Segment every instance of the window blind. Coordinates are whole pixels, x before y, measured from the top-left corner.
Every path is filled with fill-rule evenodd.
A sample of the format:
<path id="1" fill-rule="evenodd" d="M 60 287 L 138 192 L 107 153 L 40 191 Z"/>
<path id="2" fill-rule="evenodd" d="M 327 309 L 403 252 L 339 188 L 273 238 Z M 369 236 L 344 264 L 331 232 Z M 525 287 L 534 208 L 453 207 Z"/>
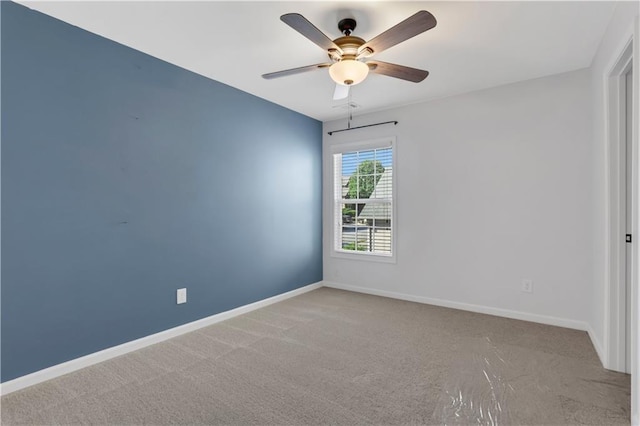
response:
<path id="1" fill-rule="evenodd" d="M 393 147 L 387 146 L 334 153 L 334 195 L 335 217 L 334 239 L 336 251 L 363 254 L 392 255 L 393 227 Z"/>

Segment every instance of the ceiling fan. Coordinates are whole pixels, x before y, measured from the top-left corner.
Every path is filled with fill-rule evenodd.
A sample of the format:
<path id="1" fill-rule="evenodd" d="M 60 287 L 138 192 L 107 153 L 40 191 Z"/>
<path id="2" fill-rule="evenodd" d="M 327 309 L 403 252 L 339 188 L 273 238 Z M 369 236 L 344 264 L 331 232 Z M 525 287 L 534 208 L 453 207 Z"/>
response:
<path id="1" fill-rule="evenodd" d="M 437 22 L 434 16 L 429 12 L 422 10 L 413 15 L 367 42 L 361 38 L 350 35 L 356 27 L 356 21 L 350 18 L 344 19 L 337 24 L 343 36 L 332 40 L 316 27 L 302 15 L 297 13 L 289 13 L 281 16 L 281 20 L 327 52 L 330 62 L 322 63 L 269 73 L 261 75 L 266 79 L 272 79 L 324 68 L 328 68 L 330 76 L 336 83 L 336 87 L 333 100 L 343 99 L 348 96 L 350 86 L 355 85 L 363 81 L 370 72 L 397 78 L 417 83 L 422 81 L 429 75 L 428 71 L 376 60 L 369 60 L 372 56 L 413 37 L 435 27 Z"/>

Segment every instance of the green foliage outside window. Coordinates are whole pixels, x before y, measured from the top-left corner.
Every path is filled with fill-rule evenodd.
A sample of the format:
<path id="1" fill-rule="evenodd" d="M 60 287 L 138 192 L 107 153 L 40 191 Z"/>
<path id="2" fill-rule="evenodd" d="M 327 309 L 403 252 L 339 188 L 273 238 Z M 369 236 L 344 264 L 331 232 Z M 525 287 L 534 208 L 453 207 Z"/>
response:
<path id="1" fill-rule="evenodd" d="M 366 160 L 360 163 L 356 171 L 350 178 L 348 184 L 349 189 L 346 198 L 353 199 L 359 198 L 361 199 L 365 199 L 370 197 L 374 190 L 385 169 L 380 161 Z"/>
<path id="2" fill-rule="evenodd" d="M 353 243 L 344 244 L 343 247 L 344 250 L 349 250 L 366 251 L 366 244 L 364 243 L 359 243 L 356 248 L 356 244 L 355 242 Z"/>
<path id="3" fill-rule="evenodd" d="M 348 192 L 345 198 L 350 199 L 357 199 L 355 198 L 365 199 L 369 198 L 373 192 L 385 169 L 380 161 L 364 160 L 359 164 L 357 169 L 349 179 L 348 186 Z M 360 214 L 365 205 L 360 203 L 357 207 L 357 213 Z"/>

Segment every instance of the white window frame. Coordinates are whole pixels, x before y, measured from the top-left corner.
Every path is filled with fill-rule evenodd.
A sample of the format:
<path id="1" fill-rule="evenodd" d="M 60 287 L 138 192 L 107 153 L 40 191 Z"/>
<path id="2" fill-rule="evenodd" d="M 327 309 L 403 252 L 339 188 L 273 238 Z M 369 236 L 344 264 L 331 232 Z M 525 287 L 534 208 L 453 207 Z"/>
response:
<path id="1" fill-rule="evenodd" d="M 371 261 L 391 263 L 396 263 L 397 219 L 396 207 L 397 191 L 397 145 L 395 137 L 387 137 L 379 139 L 360 141 L 356 142 L 342 143 L 331 146 L 330 152 L 331 156 L 331 173 L 332 184 L 331 197 L 332 219 L 331 246 L 331 256 L 345 259 Z M 340 207 L 342 199 L 338 199 L 336 194 L 341 193 L 342 184 L 342 180 L 337 180 L 336 167 L 334 158 L 335 154 L 339 154 L 357 151 L 388 148 L 392 148 L 392 171 L 391 224 L 391 254 L 366 252 L 367 251 L 360 251 L 342 250 L 339 246 L 341 242 L 340 234 L 342 226 L 342 211 Z"/>

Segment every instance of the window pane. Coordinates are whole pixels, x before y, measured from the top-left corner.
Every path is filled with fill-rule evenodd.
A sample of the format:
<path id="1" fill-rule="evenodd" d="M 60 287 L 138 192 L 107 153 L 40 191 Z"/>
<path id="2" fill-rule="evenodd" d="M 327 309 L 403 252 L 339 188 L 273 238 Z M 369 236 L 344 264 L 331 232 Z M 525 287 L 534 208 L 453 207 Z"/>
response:
<path id="1" fill-rule="evenodd" d="M 358 220 L 363 223 L 367 223 L 369 226 L 384 227 L 390 227 L 391 221 L 391 203 L 370 202 L 363 205 L 363 206 L 358 215 Z"/>
<path id="2" fill-rule="evenodd" d="M 375 198 L 392 199 L 392 166 L 387 166 L 382 174 L 377 176 L 377 182 L 374 190 L 370 197 L 371 198 Z"/>
<path id="3" fill-rule="evenodd" d="M 342 154 L 342 170 L 341 174 L 344 178 L 346 177 L 347 179 L 354 173 L 357 168 L 358 164 L 358 155 L 357 151 L 352 153 L 346 153 Z"/>
<path id="4" fill-rule="evenodd" d="M 375 160 L 376 150 L 368 150 L 366 151 L 359 151 L 358 154 L 358 162 L 360 163 L 364 161 L 371 161 Z"/>
<path id="5" fill-rule="evenodd" d="M 358 174 L 358 180 L 359 198 L 364 199 L 370 198 L 375 189 L 377 183 L 381 176 L 381 174 Z M 375 164 L 371 162 L 369 163 L 360 163 L 363 165 L 363 169 L 367 169 L 366 172 L 373 171 L 373 164 Z"/>
<path id="6" fill-rule="evenodd" d="M 377 252 L 391 253 L 391 228 L 375 228 L 373 235 L 373 250 Z"/>
<path id="7" fill-rule="evenodd" d="M 382 149 L 377 149 L 376 152 L 376 160 L 381 162 L 382 165 L 386 168 L 386 167 L 390 167 L 392 164 L 392 149 L 390 148 L 386 148 Z"/>
<path id="8" fill-rule="evenodd" d="M 343 224 L 346 224 L 355 223 L 356 209 L 356 205 L 354 204 L 343 204 L 342 211 L 342 220 Z"/>
<path id="9" fill-rule="evenodd" d="M 367 224 L 358 219 L 357 212 L 364 207 L 364 204 L 343 204 L 343 213 L 346 210 L 352 211 L 354 215 L 350 222 L 345 222 L 343 218 L 342 231 L 342 247 L 344 250 L 369 251 L 368 236 L 369 233 Z"/>

